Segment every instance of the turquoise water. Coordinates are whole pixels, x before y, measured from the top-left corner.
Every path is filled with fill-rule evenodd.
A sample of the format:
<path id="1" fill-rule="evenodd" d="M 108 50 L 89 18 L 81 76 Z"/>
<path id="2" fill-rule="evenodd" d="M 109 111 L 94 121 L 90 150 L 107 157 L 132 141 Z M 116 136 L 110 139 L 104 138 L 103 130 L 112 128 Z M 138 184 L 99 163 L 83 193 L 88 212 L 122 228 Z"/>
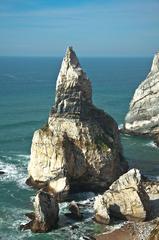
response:
<path id="1" fill-rule="evenodd" d="M 79 239 L 86 232 L 88 234 L 98 230 L 98 226 L 90 223 L 91 211 L 85 212 L 88 217 L 85 223 L 79 223 L 79 229 L 71 230 L 70 223 L 53 232 L 46 234 L 32 234 L 30 231 L 20 232 L 18 228 L 21 222 L 27 222 L 24 214 L 32 209 L 32 201 L 35 191 L 25 185 L 25 181 L 27 176 L 27 169 L 33 132 L 44 124 L 47 120 L 48 114 L 54 101 L 55 84 L 61 61 L 61 58 L 15 58 L 1 57 L 0 60 L 0 154 L 0 169 L 5 171 L 6 175 L 0 175 L 0 239 L 4 240 L 17 239 L 55 239 Z M 129 58 L 125 59 L 115 58 L 81 58 L 81 63 L 92 82 L 94 104 L 109 113 L 115 118 L 119 125 L 122 124 L 126 113 L 128 109 L 129 102 L 135 89 L 141 81 L 145 78 L 149 71 L 152 59 L 150 58 Z M 139 137 L 134 137 L 126 135 L 121 136 L 125 155 L 131 166 L 139 168 L 146 174 L 153 175 L 159 175 L 159 151 L 153 144 L 151 139 L 146 139 Z M 62 204 L 61 220 L 63 218 L 62 212 L 66 211 L 66 204 Z"/>

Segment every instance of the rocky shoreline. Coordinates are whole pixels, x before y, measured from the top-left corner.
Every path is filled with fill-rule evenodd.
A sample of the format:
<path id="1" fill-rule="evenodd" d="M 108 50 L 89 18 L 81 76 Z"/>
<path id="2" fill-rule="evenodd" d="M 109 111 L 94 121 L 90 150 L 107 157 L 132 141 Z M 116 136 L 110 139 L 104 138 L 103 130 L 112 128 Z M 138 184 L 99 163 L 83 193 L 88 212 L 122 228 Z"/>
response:
<path id="1" fill-rule="evenodd" d="M 83 236 L 83 239 L 109 240 L 154 240 L 158 239 L 159 220 L 159 182 L 155 181 L 143 176 L 138 169 L 129 169 L 128 164 L 123 155 L 122 146 L 120 140 L 120 135 L 116 121 L 109 115 L 103 111 L 95 107 L 92 101 L 92 92 L 91 83 L 86 74 L 83 70 L 75 53 L 71 47 L 69 47 L 63 60 L 59 74 L 57 79 L 55 105 L 53 106 L 46 125 L 34 133 L 31 149 L 31 156 L 28 168 L 29 176 L 25 183 L 30 186 L 38 189 L 33 205 L 34 209 L 33 213 L 27 213 L 27 217 L 31 220 L 26 224 L 20 226 L 21 230 L 26 230 L 31 229 L 32 232 L 47 232 L 61 227 L 60 202 L 67 202 L 67 208 L 68 212 L 65 214 L 66 220 L 64 224 L 71 223 L 69 219 L 73 219 L 76 222 L 84 222 L 89 217 L 90 224 L 100 224 L 100 233 L 93 236 Z M 92 197 L 88 199 L 84 204 L 76 201 L 75 193 L 92 191 Z M 130 133 L 125 124 L 124 128 L 119 131 Z M 72 229 L 78 229 L 77 225 L 73 224 Z M 138 131 L 134 131 L 133 134 L 138 134 Z M 153 65 L 152 71 L 156 70 Z M 141 134 L 148 134 L 139 131 Z M 87 213 L 91 210 L 91 214 Z"/>

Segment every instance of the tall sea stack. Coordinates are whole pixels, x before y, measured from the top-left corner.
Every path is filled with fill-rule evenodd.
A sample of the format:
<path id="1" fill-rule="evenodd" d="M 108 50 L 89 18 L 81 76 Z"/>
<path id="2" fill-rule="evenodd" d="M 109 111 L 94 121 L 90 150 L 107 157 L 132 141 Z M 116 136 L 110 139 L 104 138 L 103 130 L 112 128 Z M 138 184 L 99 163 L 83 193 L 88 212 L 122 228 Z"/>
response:
<path id="1" fill-rule="evenodd" d="M 48 121 L 48 123 L 45 127 L 35 131 L 32 142 L 31 151 L 31 157 L 28 168 L 30 183 L 36 185 L 44 183 L 48 185 L 55 192 L 62 192 L 72 190 L 93 190 L 97 191 L 101 189 L 105 189 L 124 172 L 127 170 L 127 164 L 123 157 L 118 128 L 117 124 L 114 119 L 102 110 L 95 107 L 92 102 L 92 90 L 91 83 L 87 76 L 81 67 L 78 59 L 75 53 L 71 47 L 69 47 L 63 60 L 56 84 L 56 91 L 55 104 L 52 108 Z"/>
<path id="2" fill-rule="evenodd" d="M 146 79 L 139 86 L 136 90 L 133 97 L 132 102 L 131 100 L 129 111 L 125 119 L 125 123 L 124 127 L 125 131 L 131 134 L 142 135 L 148 135 L 153 136 L 159 133 L 159 103 L 158 105 L 159 99 L 159 53 L 157 53 L 154 57 L 152 65 L 151 70 Z"/>

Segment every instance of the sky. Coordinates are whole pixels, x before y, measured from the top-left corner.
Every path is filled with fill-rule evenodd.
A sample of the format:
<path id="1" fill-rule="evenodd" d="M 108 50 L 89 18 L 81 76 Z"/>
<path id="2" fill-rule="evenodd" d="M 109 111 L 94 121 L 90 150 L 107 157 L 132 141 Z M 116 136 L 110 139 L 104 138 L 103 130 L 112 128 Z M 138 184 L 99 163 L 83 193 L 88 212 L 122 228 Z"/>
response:
<path id="1" fill-rule="evenodd" d="M 68 46 L 73 46 L 78 55 L 90 57 L 96 56 L 103 57 L 121 57 L 152 56 L 155 52 L 159 51 L 159 0 L 0 0 L 0 56 L 62 56 Z"/>

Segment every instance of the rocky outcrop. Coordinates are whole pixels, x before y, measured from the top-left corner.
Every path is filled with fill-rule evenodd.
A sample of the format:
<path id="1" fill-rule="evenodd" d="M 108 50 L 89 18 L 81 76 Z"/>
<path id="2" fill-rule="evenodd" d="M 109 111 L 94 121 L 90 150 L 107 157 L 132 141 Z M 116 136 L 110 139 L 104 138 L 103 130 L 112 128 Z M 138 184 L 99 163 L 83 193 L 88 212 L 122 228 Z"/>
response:
<path id="1" fill-rule="evenodd" d="M 129 111 L 125 119 L 125 121 L 124 130 L 129 133 L 136 134 L 143 134 L 154 135 L 159 133 L 159 108 L 158 104 L 159 96 L 159 53 L 157 53 L 154 57 L 150 73 L 148 75 L 145 81 L 142 82 L 136 90 L 130 105 Z"/>
<path id="2" fill-rule="evenodd" d="M 70 215 L 67 214 L 67 216 L 68 216 L 72 217 L 73 219 L 80 220 L 82 219 L 82 215 L 80 211 L 80 209 L 78 205 L 75 201 L 73 201 L 69 204 L 68 208 L 71 213 L 70 214 Z"/>
<path id="3" fill-rule="evenodd" d="M 102 195 L 98 195 L 98 198 L 97 196 L 94 203 L 95 217 L 96 222 L 103 224 L 107 224 L 105 225 L 109 224 L 110 220 L 110 218 L 107 207 L 105 206 L 104 199 Z"/>
<path id="4" fill-rule="evenodd" d="M 77 57 L 72 48 L 68 48 L 62 63 L 61 69 L 58 76 L 56 87 L 56 93 L 55 104 L 51 111 L 48 121 L 48 124 L 43 128 L 36 131 L 33 137 L 31 151 L 31 157 L 28 168 L 31 184 L 46 183 L 56 192 L 67 192 L 71 189 L 78 191 L 82 188 L 82 190 L 96 190 L 105 189 L 127 169 L 127 164 L 124 159 L 122 154 L 122 150 L 119 137 L 118 127 L 114 119 L 103 111 L 96 108 L 92 102 L 92 90 L 90 81 L 81 67 Z"/>
<path id="5" fill-rule="evenodd" d="M 159 238 L 159 221 L 157 224 L 151 232 L 149 237 L 148 240 L 158 240 Z"/>
<path id="6" fill-rule="evenodd" d="M 122 225 L 117 228 L 112 230 L 106 231 L 100 234 L 98 234 L 93 238 L 96 240 L 158 240 L 159 238 L 151 238 L 153 230 L 154 229 L 156 229 L 156 221 L 153 221 L 149 222 L 139 222 L 137 223 L 133 222 L 129 222 Z"/>
<path id="7" fill-rule="evenodd" d="M 109 214 L 119 218 L 124 219 L 136 221 L 144 221 L 146 218 L 149 212 L 149 198 L 147 194 L 143 188 L 141 180 L 141 175 L 138 169 L 131 169 L 130 171 L 123 175 L 110 186 L 109 190 L 108 190 L 101 196 L 97 196 L 95 202 L 95 209 L 96 215 L 100 215 L 104 214 L 104 209 L 106 209 L 111 213 Z"/>
<path id="8" fill-rule="evenodd" d="M 31 229 L 32 232 L 38 232 L 42 233 L 43 232 L 47 232 L 57 227 L 58 218 L 59 210 L 58 204 L 56 199 L 53 195 L 48 193 L 41 190 L 37 193 L 37 194 L 35 198 L 34 205 L 35 212 L 33 213 L 27 214 L 27 215 L 31 220 L 30 222 L 25 225 L 21 225 L 21 229 L 25 230 L 27 229 Z"/>

